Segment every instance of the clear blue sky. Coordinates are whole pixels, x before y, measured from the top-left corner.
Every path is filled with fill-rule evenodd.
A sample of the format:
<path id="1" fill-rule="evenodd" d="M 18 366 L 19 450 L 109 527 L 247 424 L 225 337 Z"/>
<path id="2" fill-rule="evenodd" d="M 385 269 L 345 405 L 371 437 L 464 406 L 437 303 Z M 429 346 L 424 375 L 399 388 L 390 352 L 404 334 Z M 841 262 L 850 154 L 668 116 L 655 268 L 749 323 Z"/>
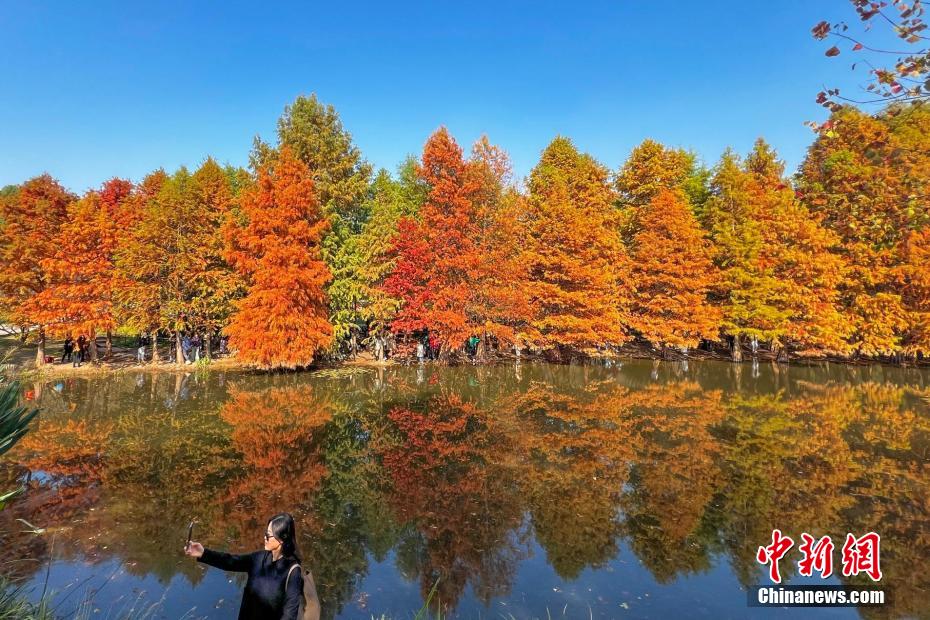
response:
<path id="1" fill-rule="evenodd" d="M 209 154 L 224 162 L 245 165 L 254 134 L 271 137 L 283 106 L 298 95 L 316 92 L 321 100 L 334 105 L 369 162 L 393 170 L 406 153 L 418 153 L 429 133 L 444 123 L 465 147 L 484 133 L 511 154 L 518 177 L 527 174 L 552 136 L 563 134 L 615 170 L 635 145 L 647 137 L 694 150 L 711 165 L 728 144 L 743 153 L 760 134 L 774 144 L 793 171 L 813 137 L 803 122 L 826 117 L 813 98 L 825 83 L 851 89 L 865 78 L 850 73 L 851 54 L 828 60 L 825 45 L 810 38 L 810 29 L 818 20 L 856 19 L 847 0 L 754 2 L 565 2 L 449 2 L 423 2 L 72 2 L 7 1 L 0 6 L 0 187 L 48 171 L 74 191 L 83 191 L 115 175 L 137 179 L 157 167 L 195 166 Z"/>

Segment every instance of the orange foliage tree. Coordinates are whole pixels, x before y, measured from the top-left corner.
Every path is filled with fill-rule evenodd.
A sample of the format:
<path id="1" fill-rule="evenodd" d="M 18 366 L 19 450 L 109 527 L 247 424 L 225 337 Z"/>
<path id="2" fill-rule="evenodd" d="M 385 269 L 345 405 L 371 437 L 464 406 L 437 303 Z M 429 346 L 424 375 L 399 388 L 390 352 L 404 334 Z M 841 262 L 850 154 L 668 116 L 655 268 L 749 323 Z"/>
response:
<path id="1" fill-rule="evenodd" d="M 841 311 L 839 289 L 846 274 L 845 262 L 836 252 L 838 238 L 795 195 L 794 190 L 783 177 L 784 165 L 765 142 L 759 138 L 744 163 L 728 149 L 723 156 L 712 181 L 711 194 L 703 211 L 703 218 L 717 249 L 717 260 L 722 272 L 717 300 L 723 311 L 723 332 L 732 337 L 733 359 L 741 359 L 741 337 L 770 343 L 774 352 L 786 355 L 789 347 L 804 349 L 817 348 L 840 353 L 846 349 L 845 340 L 849 333 L 848 322 Z"/>
<path id="2" fill-rule="evenodd" d="M 115 178 L 106 182 L 99 190 L 88 192 L 84 197 L 68 205 L 67 218 L 58 231 L 55 254 L 43 261 L 43 267 L 51 276 L 51 284 L 36 297 L 36 315 L 54 335 L 83 334 L 88 338 L 90 359 L 97 361 L 96 337 L 100 331 L 105 331 L 107 336 L 106 356 L 109 357 L 112 347 L 111 332 L 117 326 L 113 302 L 115 258 L 118 236 L 133 224 L 133 202 L 129 200 L 133 187 L 129 181 Z"/>
<path id="3" fill-rule="evenodd" d="M 114 308 L 120 324 L 135 331 L 151 334 L 152 362 L 158 362 L 157 335 L 160 321 L 159 310 L 160 294 L 157 249 L 158 236 L 146 234 L 152 220 L 152 205 L 168 179 L 168 175 L 160 169 L 145 177 L 136 187 L 132 197 L 133 207 L 126 212 L 134 214 L 134 221 L 118 236 L 114 256 L 113 288 Z"/>
<path id="4" fill-rule="evenodd" d="M 64 189 L 51 175 L 46 174 L 27 181 L 12 195 L 0 202 L 0 290 L 7 313 L 16 324 L 24 328 L 35 328 L 37 339 L 36 366 L 42 366 L 45 361 L 45 328 L 36 312 L 39 306 L 36 302 L 37 297 L 50 286 L 52 279 L 43 262 L 55 255 L 58 230 L 67 218 L 67 205 L 76 198 Z"/>
<path id="5" fill-rule="evenodd" d="M 630 325 L 655 346 L 693 348 L 703 339 L 716 339 L 721 318 L 720 309 L 709 304 L 708 295 L 718 277 L 712 258 L 712 248 L 692 213 L 683 194 L 661 189 L 650 203 L 638 209 L 635 228 L 639 231 L 634 235 L 631 253 L 633 278 L 637 287 L 630 317 Z"/>
<path id="6" fill-rule="evenodd" d="M 492 339 L 498 345 L 524 344 L 533 340 L 534 334 L 530 322 L 532 316 L 526 293 L 527 265 L 522 247 L 523 231 L 520 219 L 526 208 L 524 198 L 511 185 L 511 164 L 506 152 L 490 143 L 485 136 L 474 145 L 469 163 L 471 173 L 477 180 L 478 187 L 475 197 L 478 237 L 477 246 L 478 258 L 474 282 L 470 289 L 468 311 L 472 320 L 480 329 L 479 357 L 484 357 Z"/>
<path id="7" fill-rule="evenodd" d="M 614 196 L 608 184 L 607 171 L 590 156 L 579 152 L 568 138 L 557 137 L 545 150 L 539 163 L 530 175 L 527 208 L 523 218 L 526 223 L 525 244 L 528 274 L 526 285 L 532 316 L 531 326 L 538 334 L 535 345 L 544 349 L 572 349 L 589 350 L 602 345 L 621 344 L 628 339 L 626 328 L 630 298 L 629 261 L 621 242 L 618 229 L 619 219 L 613 204 Z"/>
<path id="8" fill-rule="evenodd" d="M 226 257 L 247 282 L 247 294 L 239 302 L 225 330 L 230 338 L 230 344 L 242 360 L 262 368 L 294 368 L 311 364 L 316 353 L 330 345 L 333 333 L 329 320 L 325 286 L 331 276 L 321 256 L 320 243 L 329 223 L 322 217 L 309 168 L 284 147 L 276 160 L 259 168 L 257 183 L 241 195 L 241 212 L 247 223 L 241 225 L 231 222 L 227 227 L 228 250 Z"/>
<path id="9" fill-rule="evenodd" d="M 904 304 L 907 309 L 907 327 L 903 335 L 902 346 L 906 353 L 920 353 L 930 356 L 930 226 L 911 232 L 901 241 L 899 253 L 901 261 L 896 270 L 895 276 L 900 285 Z"/>
<path id="10" fill-rule="evenodd" d="M 799 188 L 805 202 L 841 240 L 841 254 L 851 268 L 840 289 L 842 307 L 854 329 L 850 342 L 852 348 L 865 355 L 890 355 L 901 351 L 908 326 L 908 312 L 899 289 L 896 268 L 901 253 L 900 246 L 908 232 L 927 225 L 930 220 L 930 212 L 925 199 L 930 187 L 930 112 L 922 106 L 893 107 L 873 116 L 853 108 L 837 109 L 810 148 L 799 174 Z"/>
<path id="11" fill-rule="evenodd" d="M 201 266 L 196 278 L 190 309 L 192 327 L 204 332 L 205 355 L 211 358 L 211 340 L 213 334 L 224 326 L 232 311 L 234 301 L 241 292 L 242 280 L 224 259 L 225 241 L 222 231 L 224 225 L 233 215 L 234 199 L 231 184 L 226 173 L 212 158 L 208 158 L 192 177 L 197 202 L 200 206 L 199 215 L 203 232 L 200 241 Z"/>

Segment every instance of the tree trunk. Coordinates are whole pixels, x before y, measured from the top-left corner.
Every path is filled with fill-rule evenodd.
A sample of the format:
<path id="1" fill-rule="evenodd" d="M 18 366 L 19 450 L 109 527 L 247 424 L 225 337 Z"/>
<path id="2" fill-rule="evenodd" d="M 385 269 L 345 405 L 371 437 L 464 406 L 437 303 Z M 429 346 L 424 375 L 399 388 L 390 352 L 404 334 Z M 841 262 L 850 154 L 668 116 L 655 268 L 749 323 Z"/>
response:
<path id="1" fill-rule="evenodd" d="M 734 334 L 732 338 L 731 355 L 732 361 L 737 362 L 742 362 L 742 353 L 740 339 L 738 334 Z"/>
<path id="2" fill-rule="evenodd" d="M 108 329 L 106 332 L 105 351 L 104 357 L 107 361 L 111 360 L 112 356 L 112 335 L 111 330 Z"/>
<path id="3" fill-rule="evenodd" d="M 488 340 L 488 335 L 486 332 L 479 341 L 476 352 L 476 360 L 481 363 L 487 362 L 488 356 L 488 352 L 489 348 L 487 340 Z"/>
<path id="4" fill-rule="evenodd" d="M 98 353 L 96 340 L 96 336 L 95 334 L 88 338 L 88 347 L 90 362 L 94 364 L 98 363 Z"/>
<path id="5" fill-rule="evenodd" d="M 36 367 L 41 367 L 45 365 L 45 352 L 46 338 L 44 328 L 40 326 L 37 344 L 37 349 L 35 361 Z"/>
<path id="6" fill-rule="evenodd" d="M 175 331 L 175 354 L 177 364 L 184 364 L 185 362 L 182 345 L 181 335 L 180 331 Z"/>
<path id="7" fill-rule="evenodd" d="M 157 337 L 158 333 L 157 330 L 152 330 L 151 335 L 151 346 L 152 350 L 151 359 L 152 363 L 155 364 L 160 363 L 159 354 L 157 346 Z"/>
<path id="8" fill-rule="evenodd" d="M 789 361 L 788 351 L 787 346 L 779 347 L 776 357 L 776 362 L 787 364 Z"/>
<path id="9" fill-rule="evenodd" d="M 204 348 L 205 356 L 208 360 L 212 358 L 212 335 L 211 330 L 206 330 L 204 334 Z"/>

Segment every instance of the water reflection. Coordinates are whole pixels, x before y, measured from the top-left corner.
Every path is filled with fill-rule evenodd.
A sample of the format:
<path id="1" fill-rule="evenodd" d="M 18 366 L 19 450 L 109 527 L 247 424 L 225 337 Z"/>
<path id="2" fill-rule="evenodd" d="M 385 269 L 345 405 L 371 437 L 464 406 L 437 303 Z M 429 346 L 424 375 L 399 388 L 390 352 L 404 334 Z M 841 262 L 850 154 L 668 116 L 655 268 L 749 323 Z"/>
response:
<path id="1" fill-rule="evenodd" d="M 879 367 L 746 365 L 630 361 L 610 367 L 533 365 L 447 369 L 430 367 L 330 371 L 304 375 L 144 374 L 31 386 L 44 412 L 36 429 L 11 454 L 0 474 L 0 489 L 31 474 L 30 491 L 0 515 L 0 565 L 19 579 L 34 576 L 51 552 L 61 561 L 105 566 L 119 559 L 131 575 L 154 576 L 164 585 L 180 575 L 195 587 L 205 578 L 202 568 L 181 559 L 173 545 L 189 519 L 198 519 L 205 544 L 236 550 L 257 549 L 264 518 L 284 508 L 293 512 L 327 617 L 358 614 L 362 585 L 372 570 L 390 570 L 425 596 L 439 577 L 438 601 L 448 611 L 513 599 L 521 568 L 533 562 L 536 548 L 563 584 L 608 570 L 632 553 L 660 597 L 680 579 L 726 567 L 728 580 L 702 596 L 744 599 L 739 587 L 763 582 L 754 554 L 776 526 L 797 540 L 801 531 L 842 540 L 847 533 L 881 532 L 883 583 L 894 590 L 894 606 L 862 613 L 878 617 L 922 615 L 930 608 L 930 394 L 927 373 Z M 540 615 L 545 593 L 531 588 L 518 595 Z M 46 536 L 21 535 L 17 517 L 48 529 Z M 782 562 L 782 575 L 796 576 L 791 563 Z"/>

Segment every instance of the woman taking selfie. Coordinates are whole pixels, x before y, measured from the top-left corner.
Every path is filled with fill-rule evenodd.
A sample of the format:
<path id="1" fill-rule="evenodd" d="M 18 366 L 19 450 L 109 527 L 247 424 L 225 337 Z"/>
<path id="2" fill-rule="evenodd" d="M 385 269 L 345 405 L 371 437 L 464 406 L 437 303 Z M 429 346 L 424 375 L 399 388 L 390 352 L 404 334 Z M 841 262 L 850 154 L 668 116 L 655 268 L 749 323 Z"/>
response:
<path id="1" fill-rule="evenodd" d="M 246 572 L 248 576 L 238 616 L 239 620 L 297 620 L 301 601 L 303 597 L 303 578 L 296 542 L 294 521 L 290 514 L 281 513 L 268 520 L 264 537 L 264 550 L 242 555 L 229 554 L 204 548 L 201 543 L 190 541 L 185 548 L 185 553 L 201 562 L 227 571 Z"/>

